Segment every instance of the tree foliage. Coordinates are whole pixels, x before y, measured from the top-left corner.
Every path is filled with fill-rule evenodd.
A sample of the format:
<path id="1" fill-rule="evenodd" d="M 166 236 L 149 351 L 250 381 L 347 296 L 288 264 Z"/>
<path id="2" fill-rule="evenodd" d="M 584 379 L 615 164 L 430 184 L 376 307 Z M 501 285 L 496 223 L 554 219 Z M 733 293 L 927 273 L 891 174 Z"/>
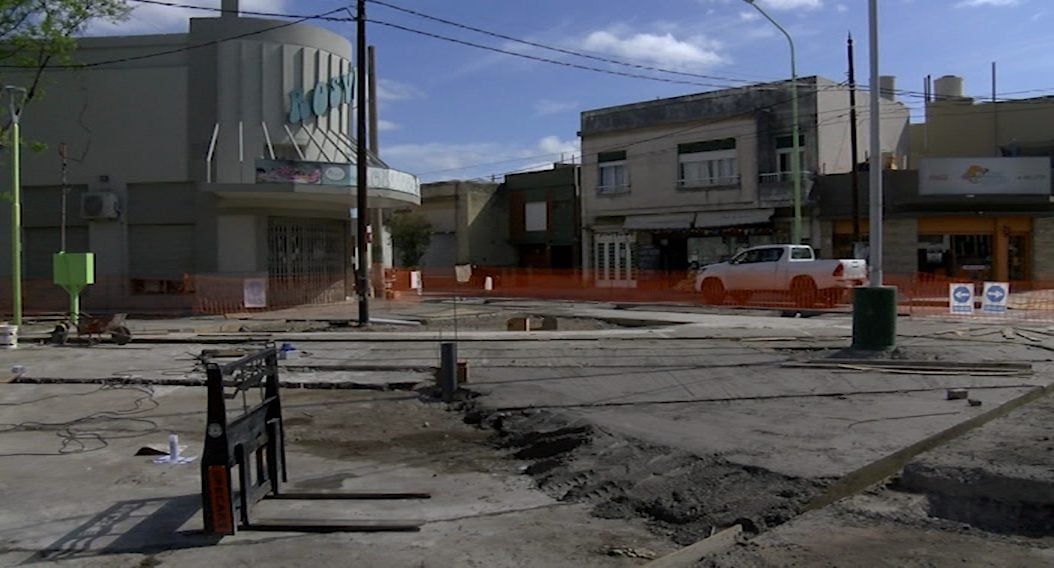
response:
<path id="1" fill-rule="evenodd" d="M 44 72 L 49 66 L 69 64 L 76 45 L 76 36 L 84 32 L 88 24 L 94 20 L 102 20 L 114 22 L 124 20 L 130 9 L 125 0 L 0 0 L 0 85 L 12 84 L 26 89 L 26 96 L 16 108 L 17 113 L 39 95 L 41 80 Z M 7 109 L 6 99 L 2 109 Z M 3 126 L 5 133 L 9 124 Z"/>
<path id="2" fill-rule="evenodd" d="M 398 253 L 401 265 L 405 267 L 416 268 L 431 243 L 432 233 L 432 225 L 425 216 L 416 212 L 395 212 L 387 223 L 391 233 L 393 245 Z"/>

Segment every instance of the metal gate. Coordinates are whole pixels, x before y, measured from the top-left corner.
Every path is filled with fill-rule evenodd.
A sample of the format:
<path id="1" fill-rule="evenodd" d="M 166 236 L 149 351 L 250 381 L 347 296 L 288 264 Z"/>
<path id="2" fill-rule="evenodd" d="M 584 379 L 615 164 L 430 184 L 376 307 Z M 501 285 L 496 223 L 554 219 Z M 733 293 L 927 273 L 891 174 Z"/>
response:
<path id="1" fill-rule="evenodd" d="M 347 222 L 327 219 L 271 217 L 268 221 L 268 258 L 269 294 L 282 303 L 303 303 L 317 301 L 342 301 L 346 295 L 345 284 L 346 269 L 348 265 L 349 237 Z"/>
<path id="2" fill-rule="evenodd" d="M 599 234 L 595 236 L 594 252 L 595 282 L 598 287 L 622 287 L 631 288 L 636 287 L 637 269 L 637 258 L 634 239 L 631 235 L 621 233 Z"/>

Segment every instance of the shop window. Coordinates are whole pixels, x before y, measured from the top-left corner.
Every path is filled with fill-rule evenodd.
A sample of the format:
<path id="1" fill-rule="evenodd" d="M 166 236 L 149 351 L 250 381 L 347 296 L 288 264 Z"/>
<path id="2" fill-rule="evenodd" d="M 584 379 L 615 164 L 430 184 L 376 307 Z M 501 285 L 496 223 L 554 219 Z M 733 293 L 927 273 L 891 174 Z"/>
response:
<path id="1" fill-rule="evenodd" d="M 678 183 L 679 187 L 704 187 L 722 185 L 735 185 L 739 183 L 739 172 L 735 138 L 726 138 L 678 145 L 679 170 Z"/>
<path id="2" fill-rule="evenodd" d="M 626 159 L 626 151 L 602 152 L 598 154 L 598 179 L 597 194 L 608 194 L 626 192 L 629 188 L 629 184 Z"/>

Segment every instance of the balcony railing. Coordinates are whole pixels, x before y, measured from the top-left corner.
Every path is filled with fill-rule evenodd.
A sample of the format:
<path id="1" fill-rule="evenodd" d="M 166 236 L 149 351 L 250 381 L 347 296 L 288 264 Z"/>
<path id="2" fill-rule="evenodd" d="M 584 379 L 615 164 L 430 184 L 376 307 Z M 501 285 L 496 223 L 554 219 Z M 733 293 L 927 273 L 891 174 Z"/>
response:
<path id="1" fill-rule="evenodd" d="M 793 182 L 793 172 L 788 171 L 784 172 L 775 172 L 759 174 L 759 183 L 770 183 Z M 803 180 L 812 175 L 811 171 L 803 170 L 800 173 Z"/>
<path id="2" fill-rule="evenodd" d="M 678 188 L 705 188 L 717 186 L 732 186 L 739 185 L 740 181 L 740 176 L 728 176 L 704 178 L 681 179 L 677 180 L 677 184 Z"/>

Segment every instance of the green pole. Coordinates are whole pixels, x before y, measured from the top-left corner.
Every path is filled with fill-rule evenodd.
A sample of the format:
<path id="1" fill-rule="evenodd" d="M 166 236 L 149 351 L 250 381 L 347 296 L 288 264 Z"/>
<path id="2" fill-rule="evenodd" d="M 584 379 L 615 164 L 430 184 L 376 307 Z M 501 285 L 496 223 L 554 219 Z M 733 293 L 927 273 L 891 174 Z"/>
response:
<path id="1" fill-rule="evenodd" d="M 756 9 L 760 14 L 777 28 L 786 37 L 790 49 L 791 77 L 792 135 L 792 155 L 791 160 L 793 188 L 793 201 L 794 215 L 792 227 L 792 244 L 801 244 L 802 215 L 801 206 L 801 173 L 798 110 L 798 92 L 797 85 L 795 48 L 793 40 L 789 33 L 777 22 L 772 18 L 753 0 L 743 0 Z"/>
<path id="2" fill-rule="evenodd" d="M 17 113 L 12 112 L 12 179 L 13 186 L 12 195 L 12 242 L 11 252 L 12 258 L 12 297 L 13 321 L 14 325 L 20 327 L 22 323 L 22 287 L 21 262 L 20 168 L 20 130 Z"/>

